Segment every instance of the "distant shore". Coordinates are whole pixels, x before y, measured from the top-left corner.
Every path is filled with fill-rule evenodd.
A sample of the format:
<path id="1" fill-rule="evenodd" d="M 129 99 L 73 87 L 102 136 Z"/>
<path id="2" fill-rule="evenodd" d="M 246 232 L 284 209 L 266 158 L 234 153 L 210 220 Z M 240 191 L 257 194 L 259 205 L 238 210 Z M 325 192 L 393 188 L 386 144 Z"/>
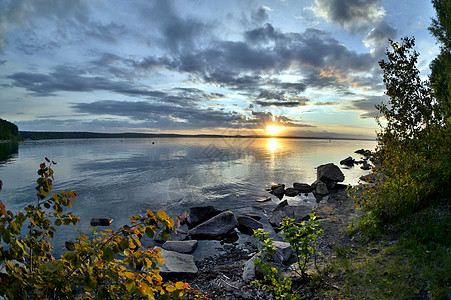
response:
<path id="1" fill-rule="evenodd" d="M 370 139 L 347 138 L 327 137 L 311 137 L 289 136 L 252 135 L 225 135 L 203 134 L 192 135 L 182 134 L 145 133 L 107 133 L 85 132 L 50 132 L 28 131 L 19 131 L 19 135 L 26 140 L 64 139 L 82 139 L 105 138 L 172 138 L 176 137 L 201 138 L 273 138 L 308 139 L 333 140 L 362 140 L 373 141 Z"/>

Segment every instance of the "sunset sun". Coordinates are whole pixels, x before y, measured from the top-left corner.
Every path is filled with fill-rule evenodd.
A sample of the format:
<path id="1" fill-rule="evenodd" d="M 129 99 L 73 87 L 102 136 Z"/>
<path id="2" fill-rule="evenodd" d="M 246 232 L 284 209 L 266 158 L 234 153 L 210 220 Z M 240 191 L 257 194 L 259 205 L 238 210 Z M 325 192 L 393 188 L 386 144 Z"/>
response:
<path id="1" fill-rule="evenodd" d="M 276 135 L 276 134 L 282 130 L 282 127 L 273 125 L 269 125 L 266 127 L 266 131 L 272 136 Z"/>

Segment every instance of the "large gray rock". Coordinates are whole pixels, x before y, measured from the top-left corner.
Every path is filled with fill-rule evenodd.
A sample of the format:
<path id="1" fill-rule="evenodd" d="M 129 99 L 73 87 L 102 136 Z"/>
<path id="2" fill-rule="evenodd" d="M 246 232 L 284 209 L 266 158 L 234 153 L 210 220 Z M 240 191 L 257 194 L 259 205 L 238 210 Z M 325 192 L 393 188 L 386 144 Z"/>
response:
<path id="1" fill-rule="evenodd" d="M 309 213 L 311 213 L 311 209 L 305 206 L 290 206 L 286 200 L 284 200 L 275 208 L 269 217 L 269 221 L 272 226 L 279 228 L 281 222 L 285 217 L 289 217 L 295 220 L 296 223 L 299 223 L 309 218 Z"/>
<path id="2" fill-rule="evenodd" d="M 195 238 L 204 239 L 213 239 L 218 238 L 225 235 L 234 229 L 238 224 L 237 220 L 235 218 L 234 214 L 230 211 L 225 211 L 217 215 L 210 219 L 189 230 L 189 235 Z"/>
<path id="3" fill-rule="evenodd" d="M 305 183 L 300 183 L 295 182 L 293 185 L 294 189 L 298 190 L 301 193 L 308 193 L 312 192 L 314 188 L 310 185 Z"/>
<path id="4" fill-rule="evenodd" d="M 330 164 L 321 165 L 317 167 L 317 179 L 322 181 L 325 182 L 343 182 L 345 178 L 344 174 L 341 172 L 340 168 L 332 163 L 328 163 Z"/>
<path id="5" fill-rule="evenodd" d="M 191 207 L 189 213 L 187 217 L 187 223 L 190 229 L 221 213 L 223 211 L 217 209 L 212 206 L 199 206 L 195 207 Z"/>
<path id="6" fill-rule="evenodd" d="M 162 249 L 160 253 L 161 253 L 163 257 L 162 260 L 166 263 L 162 264 L 158 264 L 159 269 L 161 274 L 169 274 L 173 275 L 180 274 L 195 274 L 199 271 L 195 263 L 193 255 L 188 254 L 184 254 L 172 251 L 169 251 Z"/>
<path id="7" fill-rule="evenodd" d="M 262 255 L 259 253 L 257 253 L 251 258 L 247 261 L 246 262 L 244 266 L 242 278 L 246 283 L 250 283 L 251 281 L 255 280 L 256 276 L 256 270 L 254 261 Z"/>
<path id="8" fill-rule="evenodd" d="M 198 245 L 198 241 L 196 240 L 188 240 L 186 241 L 169 241 L 165 242 L 162 246 L 163 249 L 170 251 L 174 251 L 180 253 L 193 253 L 197 247 Z"/>

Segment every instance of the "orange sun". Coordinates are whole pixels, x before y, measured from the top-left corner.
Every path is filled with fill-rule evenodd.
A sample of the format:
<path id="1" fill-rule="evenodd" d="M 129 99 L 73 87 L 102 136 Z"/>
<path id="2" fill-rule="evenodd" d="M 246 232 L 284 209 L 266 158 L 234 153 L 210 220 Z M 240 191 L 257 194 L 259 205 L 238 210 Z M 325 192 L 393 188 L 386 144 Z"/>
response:
<path id="1" fill-rule="evenodd" d="M 276 134 L 282 130 L 282 127 L 274 125 L 269 125 L 266 127 L 266 131 L 272 136 L 276 135 Z"/>

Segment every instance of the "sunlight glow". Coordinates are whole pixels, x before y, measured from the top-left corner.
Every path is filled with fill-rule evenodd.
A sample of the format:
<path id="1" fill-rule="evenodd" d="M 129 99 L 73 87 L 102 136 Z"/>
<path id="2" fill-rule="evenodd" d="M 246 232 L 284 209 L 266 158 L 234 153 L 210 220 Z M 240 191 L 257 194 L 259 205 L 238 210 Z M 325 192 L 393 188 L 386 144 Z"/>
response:
<path id="1" fill-rule="evenodd" d="M 266 127 L 266 131 L 272 136 L 276 135 L 278 132 L 282 130 L 282 127 L 273 125 L 269 125 Z"/>

